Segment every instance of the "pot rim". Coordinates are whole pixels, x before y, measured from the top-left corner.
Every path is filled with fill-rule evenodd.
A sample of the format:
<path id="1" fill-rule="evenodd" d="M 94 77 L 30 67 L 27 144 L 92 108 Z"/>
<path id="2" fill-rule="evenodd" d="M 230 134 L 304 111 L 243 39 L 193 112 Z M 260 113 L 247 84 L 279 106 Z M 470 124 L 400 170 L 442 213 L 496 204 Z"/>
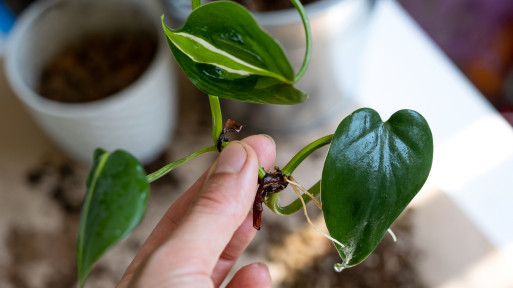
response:
<path id="1" fill-rule="evenodd" d="M 274 11 L 256 12 L 252 12 L 255 18 L 261 25 L 266 26 L 275 26 L 292 24 L 296 23 L 301 22 L 300 16 L 295 8 L 288 8 L 290 9 L 278 10 Z M 322 13 L 326 12 L 326 10 L 333 6 L 349 2 L 351 0 L 321 0 L 304 5 L 305 11 L 310 21 L 318 15 Z M 366 1 L 364 0 L 357 0 L 360 1 Z"/>
<path id="2" fill-rule="evenodd" d="M 295 8 L 291 8 L 282 10 L 259 12 L 251 12 L 259 24 L 264 26 L 279 25 L 286 25 L 301 22 L 300 16 Z M 304 5 L 305 10 L 309 18 L 310 19 L 315 17 L 319 14 L 325 12 L 330 7 L 350 1 L 351 0 L 321 0 Z M 173 2 L 174 0 L 168 0 L 168 11 L 173 18 L 183 23 L 186 19 L 192 9 L 190 3 L 183 3 Z M 360 1 L 367 1 L 365 0 L 357 0 Z"/>
<path id="3" fill-rule="evenodd" d="M 37 1 L 27 8 L 18 18 L 11 31 L 6 43 L 4 68 L 8 81 L 18 98 L 30 108 L 41 113 L 59 116 L 69 118 L 88 117 L 91 115 L 104 113 L 112 108 L 130 100 L 138 94 L 137 90 L 144 89 L 147 81 L 153 77 L 151 76 L 161 70 L 160 66 L 168 64 L 166 44 L 160 36 L 160 27 L 156 21 L 152 21 L 152 25 L 156 30 L 157 49 L 151 62 L 142 75 L 128 86 L 117 92 L 105 98 L 91 102 L 79 103 L 68 103 L 60 102 L 45 98 L 41 96 L 24 81 L 21 75 L 20 67 L 17 63 L 18 55 L 19 51 L 18 47 L 25 45 L 21 41 L 32 25 L 38 21 L 45 11 L 63 3 L 74 5 L 73 0 L 47 0 L 43 1 Z M 157 15 L 151 12 L 150 6 L 143 9 L 139 9 L 140 13 L 145 13 L 150 18 Z M 145 6 L 140 3 L 133 2 L 138 7 Z M 126 1 L 125 5 L 131 1 Z M 89 3 L 93 1 L 85 1 Z M 98 1 L 101 5 L 102 1 Z"/>

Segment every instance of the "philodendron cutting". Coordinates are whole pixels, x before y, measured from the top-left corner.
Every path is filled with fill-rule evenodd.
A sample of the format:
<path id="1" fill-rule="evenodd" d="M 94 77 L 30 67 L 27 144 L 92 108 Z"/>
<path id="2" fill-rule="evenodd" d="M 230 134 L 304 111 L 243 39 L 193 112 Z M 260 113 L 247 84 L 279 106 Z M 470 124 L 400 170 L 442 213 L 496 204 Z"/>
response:
<path id="1" fill-rule="evenodd" d="M 278 43 L 263 30 L 244 7 L 233 2 L 219 1 L 201 5 L 201 1 L 193 0 L 193 10 L 183 26 L 176 30 L 168 28 L 162 20 L 164 34 L 176 61 L 195 86 L 209 95 L 213 124 L 213 143 L 148 175 L 140 164 L 130 153 L 121 150 L 110 152 L 99 149 L 95 152 L 93 166 L 86 182 L 87 192 L 83 205 L 77 244 L 77 255 L 79 282 L 82 287 L 92 266 L 106 250 L 129 234 L 144 216 L 149 194 L 149 184 L 179 166 L 204 153 L 221 151 L 228 142 L 225 134 L 229 131 L 238 131 L 241 127 L 230 119 L 223 124 L 218 97 L 255 103 L 289 105 L 306 101 L 307 95 L 293 86 L 307 70 L 311 48 L 311 35 L 306 14 L 299 0 L 292 0 L 302 19 L 307 40 L 304 62 L 299 72 L 295 74 L 285 54 Z M 418 192 L 426 181 L 432 164 L 433 150 L 432 134 L 426 121 L 418 112 L 401 109 L 384 122 L 374 110 L 364 107 L 346 117 L 339 125 L 334 134 L 323 137 L 305 146 L 284 167 L 267 172 L 259 168 L 259 186 L 253 207 L 254 227 L 260 230 L 263 202 L 276 214 L 288 215 L 300 210 L 312 199 L 322 209 L 329 234 L 319 231 L 332 240 L 342 259 L 335 267 L 339 270 L 359 264 L 374 250 L 393 222 Z M 319 181 L 307 191 L 292 176 L 294 171 L 312 152 L 326 145 L 330 145 Z M 279 195 L 289 184 L 298 195 L 298 199 L 284 207 L 279 205 Z M 316 198 L 320 194 L 321 202 Z"/>

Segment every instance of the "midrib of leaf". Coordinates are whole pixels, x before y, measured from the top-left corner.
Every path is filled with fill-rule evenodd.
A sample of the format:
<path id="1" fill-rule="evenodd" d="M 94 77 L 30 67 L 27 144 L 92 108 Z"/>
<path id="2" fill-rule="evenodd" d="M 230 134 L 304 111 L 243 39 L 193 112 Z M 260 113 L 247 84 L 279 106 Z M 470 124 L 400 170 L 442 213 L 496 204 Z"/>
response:
<path id="1" fill-rule="evenodd" d="M 164 27 L 165 32 L 169 39 L 179 50 L 190 58 L 193 62 L 212 65 L 231 73 L 241 75 L 241 76 L 258 75 L 272 77 L 278 79 L 283 82 L 291 84 L 292 82 L 281 75 L 253 65 L 223 50 L 217 48 L 207 41 L 201 38 L 191 34 L 183 32 L 175 32 L 171 31 L 166 27 Z M 202 47 L 202 49 L 209 52 L 204 54 L 200 53 L 196 55 L 192 55 L 186 51 L 187 50 L 183 47 L 188 42 L 192 44 L 190 46 Z M 218 62 L 225 62 L 232 65 L 233 68 L 231 68 Z M 223 61 L 213 61 L 214 59 L 219 60 L 225 60 Z"/>
<path id="2" fill-rule="evenodd" d="M 87 193 L 87 198 L 85 201 L 83 209 L 84 213 L 80 225 L 80 229 L 78 243 L 78 251 L 77 255 L 78 261 L 77 260 L 78 270 L 80 274 L 79 277 L 80 287 L 82 287 L 84 279 L 82 279 L 83 275 L 82 267 L 83 263 L 83 245 L 84 241 L 87 218 L 90 206 L 91 201 L 93 196 L 93 192 L 95 189 L 99 176 L 105 165 L 110 154 L 111 153 L 105 153 L 100 156 L 100 161 L 95 172 L 93 179 L 91 183 L 91 187 L 89 187 L 89 191 Z"/>

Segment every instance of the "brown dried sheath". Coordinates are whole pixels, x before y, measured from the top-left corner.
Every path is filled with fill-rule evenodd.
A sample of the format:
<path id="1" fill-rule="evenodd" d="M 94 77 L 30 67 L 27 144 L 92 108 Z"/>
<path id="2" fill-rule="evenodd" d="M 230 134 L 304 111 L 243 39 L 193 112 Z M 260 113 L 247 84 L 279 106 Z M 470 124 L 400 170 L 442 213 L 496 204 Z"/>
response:
<path id="1" fill-rule="evenodd" d="M 269 172 L 259 181 L 259 185 L 257 191 L 253 205 L 253 227 L 259 231 L 261 227 L 261 220 L 263 209 L 263 203 L 266 197 L 270 194 L 279 192 L 283 190 L 287 187 L 288 183 L 289 182 L 285 181 L 283 173 L 276 166 L 274 172 Z"/>
<path id="2" fill-rule="evenodd" d="M 226 133 L 230 132 L 234 132 L 237 133 L 241 131 L 242 127 L 242 125 L 238 124 L 238 123 L 231 119 L 227 119 L 225 123 L 221 133 L 219 136 L 217 143 L 217 148 L 219 152 L 221 152 L 223 145 L 224 142 L 228 142 L 230 140 L 226 137 Z"/>
<path id="3" fill-rule="evenodd" d="M 258 188 L 253 205 L 253 227 L 258 230 L 260 230 L 261 226 L 261 220 L 263 209 L 263 203 L 265 199 L 264 191 L 263 187 L 260 183 L 258 187 Z"/>

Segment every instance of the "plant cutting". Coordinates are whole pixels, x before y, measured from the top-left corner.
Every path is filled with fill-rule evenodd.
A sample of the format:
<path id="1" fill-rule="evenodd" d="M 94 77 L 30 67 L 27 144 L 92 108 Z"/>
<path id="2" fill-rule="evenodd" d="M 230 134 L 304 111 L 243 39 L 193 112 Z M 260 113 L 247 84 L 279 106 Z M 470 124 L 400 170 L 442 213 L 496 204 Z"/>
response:
<path id="1" fill-rule="evenodd" d="M 193 11 L 180 29 L 172 29 L 163 24 L 164 34 L 176 61 L 193 84 L 208 95 L 212 116 L 212 144 L 147 175 L 135 157 L 122 150 L 111 152 L 99 149 L 94 153 L 94 163 L 86 182 L 87 191 L 83 206 L 77 244 L 77 258 L 79 282 L 82 287 L 92 266 L 106 250 L 129 234 L 143 217 L 149 195 L 149 184 L 181 165 L 205 153 L 220 151 L 228 144 L 227 132 L 240 130 L 242 126 L 231 120 L 223 121 L 218 98 L 264 104 L 292 105 L 305 101 L 308 95 L 294 87 L 307 69 L 311 51 L 311 35 L 306 14 L 299 0 L 292 0 L 302 19 L 307 40 L 304 62 L 296 74 L 278 43 L 260 28 L 249 12 L 242 6 L 233 2 L 220 1 L 201 5 L 201 1 L 193 0 Z M 259 181 L 253 207 L 253 225 L 257 230 L 262 226 L 261 216 L 264 204 L 277 214 L 289 215 L 303 209 L 308 220 L 305 205 L 312 200 L 322 209 L 328 232 L 319 231 L 332 240 L 341 258 L 341 263 L 334 265 L 338 271 L 360 264 L 376 247 L 394 221 L 423 186 L 431 168 L 433 153 L 432 134 L 426 121 L 417 111 L 401 110 L 395 113 L 386 121 L 382 121 L 377 112 L 369 108 L 363 108 L 355 111 L 344 119 L 333 134 L 322 137 L 306 145 L 285 166 L 269 171 L 259 168 Z M 326 145 L 330 145 L 319 181 L 307 191 L 293 176 L 294 171 L 311 153 Z M 297 200 L 285 206 L 280 205 L 279 196 L 288 185 L 299 195 Z"/>

